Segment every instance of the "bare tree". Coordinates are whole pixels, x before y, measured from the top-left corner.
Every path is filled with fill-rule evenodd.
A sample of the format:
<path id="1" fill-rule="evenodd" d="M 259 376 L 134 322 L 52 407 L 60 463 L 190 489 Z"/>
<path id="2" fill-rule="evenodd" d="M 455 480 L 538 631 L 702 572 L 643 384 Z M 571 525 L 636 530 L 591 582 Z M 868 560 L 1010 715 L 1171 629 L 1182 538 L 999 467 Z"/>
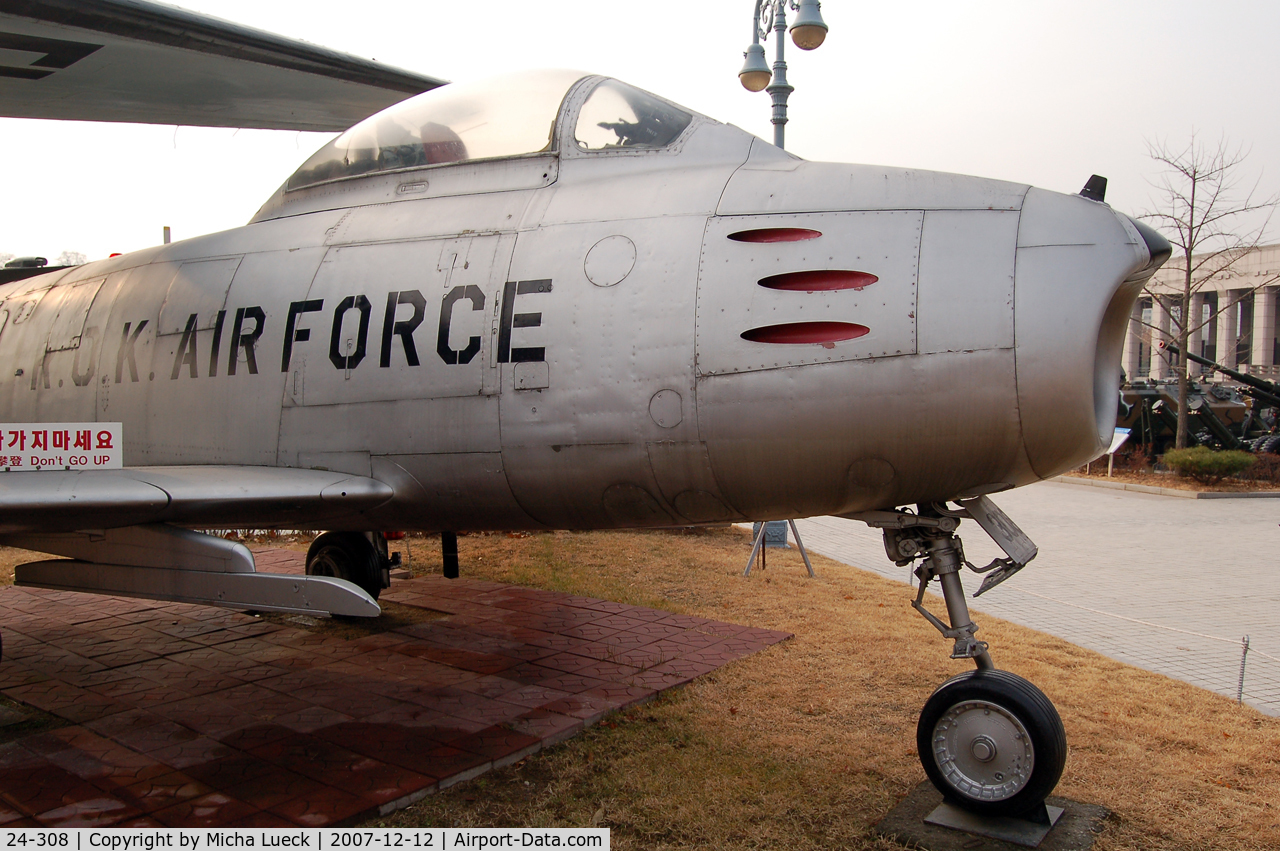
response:
<path id="1" fill-rule="evenodd" d="M 1249 152 L 1222 137 L 1214 146 L 1202 142 L 1193 131 L 1187 145 L 1176 149 L 1163 142 L 1147 144 L 1149 156 L 1164 167 L 1156 186 L 1161 196 L 1156 210 L 1140 216 L 1165 233 L 1175 250 L 1165 270 L 1175 274 L 1180 286 L 1174 297 L 1175 310 L 1168 311 L 1179 350 L 1184 354 L 1178 362 L 1177 448 L 1184 448 L 1188 442 L 1188 414 L 1189 360 L 1185 355 L 1191 334 L 1212 322 L 1221 311 L 1237 303 L 1244 296 L 1276 281 L 1279 275 L 1251 285 L 1230 305 L 1223 298 L 1209 317 L 1192 316 L 1192 297 L 1207 287 L 1242 276 L 1241 261 L 1261 245 L 1280 196 L 1257 197 L 1257 180 L 1245 190 L 1241 188 L 1240 169 Z M 1160 299 L 1155 279 L 1148 283 L 1146 291 L 1155 300 Z"/>
<path id="2" fill-rule="evenodd" d="M 68 250 L 64 250 L 56 259 L 53 265 L 61 266 L 84 265 L 88 260 L 87 255 L 81 252 Z"/>

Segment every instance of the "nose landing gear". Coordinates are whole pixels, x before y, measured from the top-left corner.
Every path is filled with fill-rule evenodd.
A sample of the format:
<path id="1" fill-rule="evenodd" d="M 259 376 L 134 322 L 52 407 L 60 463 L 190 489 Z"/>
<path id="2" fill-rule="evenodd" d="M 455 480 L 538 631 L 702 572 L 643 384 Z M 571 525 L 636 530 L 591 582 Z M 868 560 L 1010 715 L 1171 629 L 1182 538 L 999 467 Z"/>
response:
<path id="1" fill-rule="evenodd" d="M 950 657 L 974 659 L 977 669 L 949 679 L 930 696 L 920 715 L 917 730 L 918 755 L 931 782 L 950 802 L 981 816 L 1019 816 L 1043 808 L 1043 802 L 1061 777 L 1067 753 L 1064 727 L 1052 703 L 1039 689 L 1021 677 L 994 668 L 986 643 L 975 639 L 978 628 L 970 617 L 960 576 L 962 566 L 987 576 L 977 594 L 981 594 L 1013 575 L 1036 555 L 1036 546 L 986 496 L 960 502 L 964 509 L 955 512 L 942 506 L 921 506 L 919 512 L 877 511 L 854 516 L 883 531 L 887 555 L 902 567 L 921 559 L 914 572 L 921 582 L 913 607 L 946 637 L 955 641 Z M 1007 554 L 981 569 L 966 561 L 961 540 L 955 533 L 961 518 L 973 518 Z M 924 592 L 935 577 L 939 581 L 948 612 L 949 625 L 923 607 Z"/>

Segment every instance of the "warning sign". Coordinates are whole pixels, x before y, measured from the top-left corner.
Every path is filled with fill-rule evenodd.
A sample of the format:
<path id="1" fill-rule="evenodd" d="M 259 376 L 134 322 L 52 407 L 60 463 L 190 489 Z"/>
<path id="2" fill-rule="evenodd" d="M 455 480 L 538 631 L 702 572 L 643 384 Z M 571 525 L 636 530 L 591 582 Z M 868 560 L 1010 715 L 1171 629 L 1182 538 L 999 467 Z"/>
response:
<path id="1" fill-rule="evenodd" d="M 118 469 L 123 467 L 121 443 L 122 423 L 51 423 L 47 424 L 0 424 L 0 470 L 7 472 L 38 471 L 43 469 L 64 470 Z"/>

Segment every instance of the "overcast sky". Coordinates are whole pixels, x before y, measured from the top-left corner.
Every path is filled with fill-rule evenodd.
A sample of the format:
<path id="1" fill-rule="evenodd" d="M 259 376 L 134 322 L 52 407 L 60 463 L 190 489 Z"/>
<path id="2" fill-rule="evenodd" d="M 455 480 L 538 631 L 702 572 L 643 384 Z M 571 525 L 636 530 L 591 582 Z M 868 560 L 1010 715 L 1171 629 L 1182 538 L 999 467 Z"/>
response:
<path id="1" fill-rule="evenodd" d="M 809 159 L 875 163 L 976 174 L 1076 193 L 1093 172 L 1109 177 L 1108 201 L 1123 212 L 1138 213 L 1152 205 L 1157 168 L 1147 157 L 1147 140 L 1183 145 L 1193 130 L 1211 142 L 1225 136 L 1251 149 L 1246 176 L 1270 193 L 1280 189 L 1280 113 L 1271 102 L 1280 67 L 1273 39 L 1280 28 L 1280 4 L 1192 0 L 1053 0 L 994 2 L 825 0 L 822 10 L 831 30 L 825 44 L 815 52 L 787 51 L 793 86 L 787 149 Z M 181 0 L 188 9 L 450 80 L 464 81 L 523 68 L 566 67 L 613 75 L 771 140 L 768 95 L 746 93 L 735 78 L 750 37 L 752 0 L 702 0 L 692 3 L 540 3 L 533 0 L 493 0 L 448 4 L 431 0 L 268 2 L 261 0 Z M 5 158 L 0 252 L 55 257 L 63 250 L 82 251 L 92 259 L 157 244 L 166 224 L 178 239 L 242 225 L 300 163 L 331 137 L 325 134 L 0 119 L 0 148 Z"/>

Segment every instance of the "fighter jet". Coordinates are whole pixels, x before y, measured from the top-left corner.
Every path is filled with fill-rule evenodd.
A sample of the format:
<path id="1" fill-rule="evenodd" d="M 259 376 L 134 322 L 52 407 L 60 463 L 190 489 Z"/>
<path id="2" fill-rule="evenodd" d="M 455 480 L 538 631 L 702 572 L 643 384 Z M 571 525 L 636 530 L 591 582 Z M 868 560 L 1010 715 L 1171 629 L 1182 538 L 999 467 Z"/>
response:
<path id="1" fill-rule="evenodd" d="M 246 226 L 27 278 L 0 287 L 0 544 L 70 557 L 19 566 L 18 584 L 270 610 L 376 617 L 389 569 L 384 530 L 457 531 L 644 528 L 840 515 L 883 528 L 888 557 L 920 577 L 916 606 L 976 669 L 946 682 L 926 703 L 917 731 L 922 765 L 948 799 L 980 814 L 1022 814 L 1042 806 L 1066 762 L 1064 728 L 1050 701 L 1028 681 L 997 669 L 969 614 L 960 576 L 966 567 L 986 574 L 985 591 L 1032 560 L 1036 548 L 994 504 L 990 495 L 1052 477 L 1100 455 L 1113 436 L 1125 325 L 1143 284 L 1171 252 L 1159 234 L 1106 205 L 1100 178 L 1073 196 L 1009 182 L 883 166 L 806 162 L 743 131 L 612 78 L 559 69 L 446 85 L 169 8 L 124 1 L 0 3 L 0 46 L 35 56 L 27 66 L 0 69 L 0 105 L 7 115 L 343 129 L 282 184 Z M 245 546 L 193 530 L 232 527 L 324 529 L 307 554 L 307 578 L 259 574 Z M 1008 555 L 982 568 L 967 563 L 956 529 L 972 518 Z M 947 622 L 926 611 L 922 595 L 935 578 L 947 603 Z M 172 87 L 135 73 L 140 61 L 169 63 Z"/>

